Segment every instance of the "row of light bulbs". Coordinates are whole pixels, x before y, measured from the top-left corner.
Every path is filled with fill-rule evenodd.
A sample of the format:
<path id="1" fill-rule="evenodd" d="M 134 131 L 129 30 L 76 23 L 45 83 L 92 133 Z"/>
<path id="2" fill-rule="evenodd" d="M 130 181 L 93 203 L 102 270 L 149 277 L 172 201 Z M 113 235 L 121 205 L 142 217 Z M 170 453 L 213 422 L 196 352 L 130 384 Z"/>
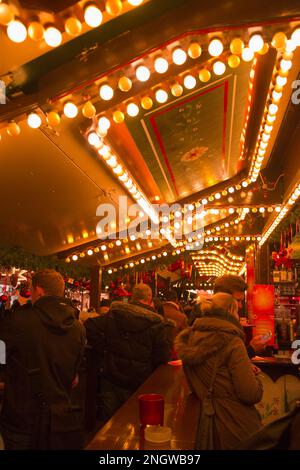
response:
<path id="1" fill-rule="evenodd" d="M 245 149 L 245 145 L 246 133 L 249 119 L 250 115 L 252 98 L 254 87 L 255 69 L 256 71 L 257 58 L 255 57 L 252 64 L 249 75 L 249 79 L 248 100 L 248 104 L 246 112 L 245 120 L 243 128 L 240 139 L 240 159 L 243 159 Z"/>
<path id="2" fill-rule="evenodd" d="M 280 212 L 271 225 L 266 231 L 263 235 L 259 243 L 261 247 L 267 240 L 289 211 L 299 198 L 300 194 L 300 184 L 297 184 L 297 185 L 294 189 L 293 193 L 290 196 L 287 202 L 282 208 Z"/>
<path id="3" fill-rule="evenodd" d="M 232 263 L 233 266 L 240 266 L 240 261 L 243 261 L 243 257 L 235 257 L 230 258 L 219 252 L 214 250 L 201 250 L 195 255 L 191 257 L 195 260 L 204 259 L 206 255 L 210 255 L 221 259 L 222 260 L 227 263 Z"/>
<path id="4" fill-rule="evenodd" d="M 217 257 L 216 257 L 212 255 L 208 255 L 205 257 L 201 257 L 196 261 L 195 262 L 196 265 L 202 265 L 204 261 L 205 262 L 207 263 L 213 261 L 216 263 L 214 264 L 220 265 L 225 268 L 237 271 L 239 271 L 240 268 L 241 270 L 241 265 L 239 265 L 237 266 L 231 263 L 227 263 Z"/>
<path id="5" fill-rule="evenodd" d="M 268 95 L 267 102 L 258 140 L 257 142 L 256 149 L 252 162 L 249 174 L 251 181 L 254 182 L 257 180 L 266 152 L 268 146 L 281 99 L 282 97 L 284 88 L 287 83 L 287 76 L 292 66 L 293 51 L 296 49 L 296 45 L 289 40 L 284 53 L 280 55 L 278 66 L 274 71 Z"/>
<path id="6" fill-rule="evenodd" d="M 38 21 L 33 21 L 29 23 L 27 28 L 21 20 L 15 17 L 14 11 L 11 6 L 4 3 L 0 3 L 0 24 L 7 27 L 7 35 L 12 42 L 19 43 L 24 42 L 28 36 L 34 41 L 40 41 L 44 40 L 49 47 L 57 47 L 61 44 L 63 39 L 61 30 L 57 28 L 55 24 L 49 24 L 43 25 Z M 93 28 L 100 26 L 103 20 L 103 13 L 96 3 L 87 2 L 83 9 L 84 22 L 90 27 Z M 65 20 L 64 27 L 65 32 L 71 37 L 75 37 L 81 34 L 82 30 L 82 23 L 77 17 L 72 15 Z M 106 0 L 105 5 L 105 9 L 108 14 L 113 17 L 119 15 L 122 11 L 122 0 Z M 138 6 L 142 4 L 144 0 L 127 0 L 128 4 L 132 6 Z"/>

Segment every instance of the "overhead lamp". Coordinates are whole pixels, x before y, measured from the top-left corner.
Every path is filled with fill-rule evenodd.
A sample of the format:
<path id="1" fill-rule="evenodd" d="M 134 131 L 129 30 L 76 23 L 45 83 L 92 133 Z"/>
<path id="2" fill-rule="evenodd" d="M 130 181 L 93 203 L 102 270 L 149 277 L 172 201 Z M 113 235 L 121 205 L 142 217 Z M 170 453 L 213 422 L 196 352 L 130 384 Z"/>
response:
<path id="1" fill-rule="evenodd" d="M 168 70 L 169 65 L 167 60 L 165 58 L 161 57 L 157 57 L 154 62 L 154 67 L 157 73 L 163 74 L 164 73 Z"/>
<path id="2" fill-rule="evenodd" d="M 184 81 L 183 81 L 185 88 L 189 89 L 193 89 L 196 85 L 196 80 L 194 76 L 189 74 L 184 77 Z"/>
<path id="3" fill-rule="evenodd" d="M 103 16 L 101 11 L 97 6 L 96 4 L 88 4 L 84 10 L 84 18 L 87 25 L 93 28 L 98 27 L 102 22 Z"/>
<path id="4" fill-rule="evenodd" d="M 99 92 L 100 97 L 104 100 L 107 101 L 111 100 L 113 98 L 114 92 L 112 88 L 107 84 L 105 84 L 100 87 Z"/>
<path id="5" fill-rule="evenodd" d="M 184 50 L 180 48 L 176 48 L 173 52 L 172 54 L 172 58 L 173 62 L 177 65 L 181 65 L 184 64 L 187 59 L 187 55 Z"/>
<path id="6" fill-rule="evenodd" d="M 156 91 L 155 94 L 156 101 L 160 103 L 165 103 L 168 99 L 168 94 L 165 90 L 161 89 L 160 89 Z"/>
<path id="7" fill-rule="evenodd" d="M 78 109 L 76 105 L 75 104 L 71 102 L 69 102 L 65 103 L 63 110 L 65 116 L 71 119 L 76 117 L 78 113 Z"/>
<path id="8" fill-rule="evenodd" d="M 45 30 L 44 35 L 45 43 L 51 47 L 57 47 L 61 44 L 62 40 L 62 36 L 61 32 L 55 27 L 53 26 L 48 26 Z"/>
<path id="9" fill-rule="evenodd" d="M 259 34 L 255 34 L 250 38 L 249 43 L 249 47 L 253 52 L 257 52 L 262 49 L 264 45 L 264 41 L 261 35 Z"/>
<path id="10" fill-rule="evenodd" d="M 42 123 L 41 117 L 36 113 L 30 113 L 27 119 L 28 126 L 34 129 L 36 129 L 40 127 Z"/>
<path id="11" fill-rule="evenodd" d="M 14 20 L 9 23 L 7 29 L 7 34 L 10 40 L 16 43 L 20 43 L 24 42 L 27 36 L 27 32 L 26 28 L 22 22 L 18 20 Z"/>
<path id="12" fill-rule="evenodd" d="M 110 120 L 104 116 L 102 116 L 98 121 L 98 127 L 101 132 L 107 132 L 111 125 Z"/>
<path id="13" fill-rule="evenodd" d="M 209 54 L 214 57 L 217 57 L 221 55 L 223 51 L 223 45 L 220 39 L 214 39 L 209 43 L 208 50 Z"/>
<path id="14" fill-rule="evenodd" d="M 216 75 L 221 75 L 225 72 L 226 68 L 225 64 L 223 62 L 219 61 L 218 61 L 213 64 L 213 70 Z"/>
<path id="15" fill-rule="evenodd" d="M 139 114 L 139 110 L 138 106 L 134 103 L 129 103 L 127 106 L 126 111 L 127 109 L 127 114 L 132 117 L 134 117 L 138 115 Z"/>
<path id="16" fill-rule="evenodd" d="M 145 66 L 141 66 L 143 65 L 139 66 L 138 66 L 136 70 L 136 76 L 139 81 L 143 82 L 147 81 L 150 77 L 150 70 Z"/>

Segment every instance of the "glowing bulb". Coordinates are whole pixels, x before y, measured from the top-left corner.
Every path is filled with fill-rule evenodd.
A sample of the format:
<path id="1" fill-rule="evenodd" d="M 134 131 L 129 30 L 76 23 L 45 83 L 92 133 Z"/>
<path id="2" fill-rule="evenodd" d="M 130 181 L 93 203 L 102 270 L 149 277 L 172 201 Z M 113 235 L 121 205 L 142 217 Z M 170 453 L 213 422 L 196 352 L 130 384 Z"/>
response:
<path id="1" fill-rule="evenodd" d="M 196 80 L 194 76 L 190 75 L 186 75 L 184 79 L 184 86 L 188 89 L 193 89 L 196 85 Z"/>
<path id="2" fill-rule="evenodd" d="M 229 193 L 234 193 L 235 190 L 234 187 L 230 187 L 228 190 Z"/>
<path id="3" fill-rule="evenodd" d="M 284 60 L 284 59 L 280 61 L 280 67 L 283 72 L 286 72 L 290 70 L 292 66 L 292 61 L 290 60 Z"/>
<path id="4" fill-rule="evenodd" d="M 295 51 L 297 47 L 297 45 L 290 39 L 291 40 L 287 40 L 285 49 L 286 51 L 286 52 L 290 53 Z"/>
<path id="5" fill-rule="evenodd" d="M 72 258 L 73 261 L 77 261 L 78 260 L 78 256 L 77 255 L 73 255 Z"/>
<path id="6" fill-rule="evenodd" d="M 145 66 L 138 66 L 136 70 L 136 76 L 139 81 L 143 82 L 147 81 L 150 77 L 150 70 Z"/>
<path id="7" fill-rule="evenodd" d="M 279 49 L 284 49 L 286 45 L 287 39 L 286 34 L 282 32 L 278 32 L 273 36 L 271 44 L 274 48 Z"/>
<path id="8" fill-rule="evenodd" d="M 222 42 L 218 39 L 213 39 L 210 43 L 208 49 L 209 54 L 214 57 L 217 57 L 221 55 L 223 51 L 223 46 Z"/>
<path id="9" fill-rule="evenodd" d="M 276 83 L 277 85 L 282 87 L 286 85 L 287 81 L 287 78 L 285 77 L 281 77 L 279 74 L 276 78 Z"/>
<path id="10" fill-rule="evenodd" d="M 272 94 L 272 98 L 273 100 L 278 102 L 281 98 L 282 96 L 282 92 L 278 92 L 274 90 L 273 90 Z"/>
<path id="11" fill-rule="evenodd" d="M 100 148 L 102 142 L 100 138 L 96 132 L 91 132 L 88 137 L 88 141 L 91 146 L 98 148 Z"/>
<path id="12" fill-rule="evenodd" d="M 300 28 L 297 28 L 292 34 L 291 39 L 294 44 L 294 45 L 299 46 L 300 46 Z"/>
<path id="13" fill-rule="evenodd" d="M 84 13 L 84 18 L 87 25 L 93 28 L 98 27 L 102 22 L 102 17 L 103 19 L 102 13 L 99 8 L 95 5 L 90 5 L 85 8 Z"/>
<path id="14" fill-rule="evenodd" d="M 17 123 L 13 122 L 11 122 L 8 124 L 7 131 L 8 135 L 13 136 L 17 136 L 19 135 L 21 131 L 20 127 Z"/>
<path id="15" fill-rule="evenodd" d="M 12 8 L 11 10 L 10 5 L 5 4 L 1 4 L 0 7 L 0 24 L 3 25 L 7 25 L 12 22 L 14 18 L 14 14 Z"/>
<path id="16" fill-rule="evenodd" d="M 111 100 L 113 98 L 114 92 L 112 88 L 109 85 L 105 84 L 101 86 L 99 92 L 100 97 L 104 100 L 107 101 Z"/>
<path id="17" fill-rule="evenodd" d="M 257 52 L 263 48 L 264 42 L 262 36 L 259 34 L 255 34 L 250 38 L 249 43 L 249 47 L 253 52 Z"/>
<path id="18" fill-rule="evenodd" d="M 52 127 L 55 127 L 59 125 L 61 120 L 59 115 L 58 113 L 54 111 L 50 111 L 47 115 L 47 120 L 48 124 Z"/>
<path id="19" fill-rule="evenodd" d="M 134 117 L 138 115 L 139 114 L 139 110 L 138 106 L 134 103 L 129 103 L 131 104 L 128 104 L 126 109 L 129 116 Z"/>
<path id="20" fill-rule="evenodd" d="M 240 64 L 240 58 L 236 55 L 230 55 L 228 59 L 228 64 L 231 68 L 235 68 L 239 66 Z"/>
<path id="21" fill-rule="evenodd" d="M 246 62 L 247 62 L 251 61 L 254 57 L 254 53 L 249 47 L 245 47 L 242 52 L 242 59 Z"/>
<path id="22" fill-rule="evenodd" d="M 105 145 L 97 152 L 105 159 L 106 159 L 110 156 L 110 152 L 111 150 L 109 146 Z"/>
<path id="23" fill-rule="evenodd" d="M 75 17 L 70 17 L 66 20 L 65 25 L 65 29 L 67 33 L 68 34 L 73 37 L 77 36 L 81 33 L 82 29 L 82 25 L 80 21 Z"/>
<path id="24" fill-rule="evenodd" d="M 177 97 L 181 96 L 183 92 L 183 88 L 182 87 L 179 83 L 175 83 L 171 88 L 171 92 L 173 96 Z"/>
<path id="25" fill-rule="evenodd" d="M 138 6 L 142 4 L 143 0 L 128 0 L 128 3 L 132 5 L 133 6 Z"/>
<path id="26" fill-rule="evenodd" d="M 17 20 L 10 22 L 7 28 L 7 34 L 11 41 L 18 43 L 24 42 L 27 36 L 27 32 L 26 28 L 23 23 Z"/>
<path id="27" fill-rule="evenodd" d="M 231 53 L 235 55 L 236 54 L 242 54 L 243 48 L 244 48 L 244 44 L 242 40 L 240 38 L 236 38 L 232 40 L 230 44 L 230 49 Z"/>
<path id="28" fill-rule="evenodd" d="M 63 109 L 64 111 L 64 115 L 69 118 L 71 119 L 76 117 L 78 113 L 78 109 L 76 105 L 75 104 L 71 102 L 66 102 Z"/>
<path id="29" fill-rule="evenodd" d="M 204 83 L 210 80 L 211 76 L 211 75 L 210 71 L 206 69 L 202 69 L 201 71 L 200 69 L 199 76 L 199 80 Z"/>
<path id="30" fill-rule="evenodd" d="M 126 92 L 130 91 L 130 90 L 132 87 L 132 82 L 128 77 L 124 76 L 123 76 L 119 79 L 118 84 L 118 86 L 121 91 Z"/>
<path id="31" fill-rule="evenodd" d="M 154 63 L 154 67 L 156 71 L 156 72 L 161 74 L 166 72 L 168 69 L 169 65 L 167 60 L 161 57 L 159 57 L 155 59 Z"/>
<path id="32" fill-rule="evenodd" d="M 221 75 L 225 72 L 226 68 L 225 64 L 223 62 L 219 61 L 218 61 L 213 64 L 213 70 L 216 75 Z"/>
<path id="33" fill-rule="evenodd" d="M 165 90 L 161 89 L 160 89 L 155 92 L 155 97 L 157 101 L 157 102 L 161 103 L 165 103 L 168 99 L 168 94 Z"/>
<path id="34" fill-rule="evenodd" d="M 84 117 L 91 119 L 95 116 L 96 112 L 96 108 L 95 107 L 91 102 L 92 101 L 87 101 L 84 105 L 82 109 L 82 113 Z"/>
<path id="35" fill-rule="evenodd" d="M 271 103 L 268 109 L 268 113 L 271 115 L 275 115 L 278 111 L 278 107 L 277 105 L 272 103 L 272 105 Z"/>
<path id="36" fill-rule="evenodd" d="M 89 256 L 93 255 L 93 250 L 91 249 L 87 251 L 87 253 Z"/>
<path id="37" fill-rule="evenodd" d="M 62 35 L 60 31 L 56 28 L 54 26 L 50 26 L 46 28 L 44 35 L 45 43 L 51 47 L 57 47 L 61 44 L 62 40 Z"/>
<path id="38" fill-rule="evenodd" d="M 201 46 L 196 42 L 192 42 L 189 47 L 188 50 L 188 54 L 192 59 L 196 59 L 196 58 L 200 57 L 200 56 L 202 52 Z"/>
<path id="39" fill-rule="evenodd" d="M 107 249 L 106 245 L 101 245 L 101 249 L 102 251 L 106 251 Z"/>
<path id="40" fill-rule="evenodd" d="M 118 110 L 113 113 L 113 120 L 117 123 L 122 123 L 124 121 L 125 117 L 123 112 Z"/>
<path id="41" fill-rule="evenodd" d="M 27 120 L 28 126 L 34 129 L 36 129 L 40 127 L 42 123 L 42 121 L 39 115 L 35 113 L 31 113 L 28 117 Z"/>
<path id="42" fill-rule="evenodd" d="M 43 39 L 44 37 L 44 27 L 37 21 L 33 21 L 28 27 L 28 34 L 31 39 L 35 41 L 39 41 Z"/>
<path id="43" fill-rule="evenodd" d="M 111 124 L 109 119 L 103 116 L 98 121 L 98 127 L 101 132 L 105 132 L 109 129 Z"/>
<path id="44" fill-rule="evenodd" d="M 184 64 L 187 59 L 187 55 L 184 50 L 180 48 L 176 48 L 173 52 L 172 54 L 172 58 L 173 62 L 177 65 L 181 65 Z"/>

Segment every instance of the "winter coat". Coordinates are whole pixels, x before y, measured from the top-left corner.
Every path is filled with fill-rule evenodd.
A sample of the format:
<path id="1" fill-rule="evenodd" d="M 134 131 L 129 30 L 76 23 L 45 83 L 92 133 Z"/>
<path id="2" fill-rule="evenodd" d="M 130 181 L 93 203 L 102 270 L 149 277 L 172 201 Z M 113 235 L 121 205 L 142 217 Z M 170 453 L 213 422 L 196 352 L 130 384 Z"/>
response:
<path id="1" fill-rule="evenodd" d="M 219 361 L 216 377 L 213 389 L 213 401 L 215 409 L 215 449 L 233 449 L 250 434 L 258 429 L 261 425 L 260 416 L 254 405 L 261 400 L 263 392 L 262 384 L 254 374 L 244 343 L 244 334 L 238 321 L 219 310 L 215 310 L 212 315 L 196 319 L 192 327 L 186 329 L 180 333 L 176 340 L 175 347 L 183 363 L 185 373 L 191 389 L 202 401 L 205 397 L 208 391 L 216 359 Z"/>
<path id="2" fill-rule="evenodd" d="M 169 320 L 174 321 L 176 326 L 175 327 L 174 336 L 175 336 L 181 331 L 188 326 L 187 316 L 180 310 L 180 306 L 176 304 L 177 303 L 170 301 L 168 301 L 163 303 L 164 314 L 165 318 Z"/>
<path id="3" fill-rule="evenodd" d="M 73 380 L 76 375 L 85 345 L 85 335 L 84 328 L 75 318 L 75 310 L 68 299 L 51 296 L 43 296 L 31 307 L 22 307 L 13 313 L 3 338 L 6 344 L 6 367 L 4 401 L 1 416 L 1 422 L 8 429 L 17 433 L 31 434 L 33 417 L 38 406 L 37 400 L 33 398 L 34 393 L 28 371 L 34 369 L 39 369 L 37 386 L 43 394 L 43 398 L 49 405 L 68 404 Z"/>
<path id="4" fill-rule="evenodd" d="M 87 320 L 85 324 L 88 342 L 99 354 L 102 361 L 103 371 L 103 377 L 116 386 L 133 391 L 143 383 L 156 367 L 170 359 L 170 351 L 172 343 L 172 335 L 173 325 L 166 321 L 149 307 L 141 303 L 133 304 L 116 301 L 111 304 L 110 312 L 104 316 Z"/>

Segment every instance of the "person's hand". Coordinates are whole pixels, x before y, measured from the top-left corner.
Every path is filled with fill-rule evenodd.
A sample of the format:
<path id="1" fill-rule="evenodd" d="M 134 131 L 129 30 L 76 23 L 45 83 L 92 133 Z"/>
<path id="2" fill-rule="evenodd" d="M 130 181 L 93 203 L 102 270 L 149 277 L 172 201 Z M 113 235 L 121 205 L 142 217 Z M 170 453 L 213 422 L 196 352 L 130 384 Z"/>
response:
<path id="1" fill-rule="evenodd" d="M 258 336 L 254 336 L 250 343 L 250 345 L 256 354 L 257 353 L 263 351 L 265 348 L 269 339 L 263 339 L 262 335 L 256 335 Z"/>
<path id="2" fill-rule="evenodd" d="M 252 365 L 252 369 L 255 375 L 257 375 L 261 373 L 261 369 L 256 366 L 253 364 Z"/>

